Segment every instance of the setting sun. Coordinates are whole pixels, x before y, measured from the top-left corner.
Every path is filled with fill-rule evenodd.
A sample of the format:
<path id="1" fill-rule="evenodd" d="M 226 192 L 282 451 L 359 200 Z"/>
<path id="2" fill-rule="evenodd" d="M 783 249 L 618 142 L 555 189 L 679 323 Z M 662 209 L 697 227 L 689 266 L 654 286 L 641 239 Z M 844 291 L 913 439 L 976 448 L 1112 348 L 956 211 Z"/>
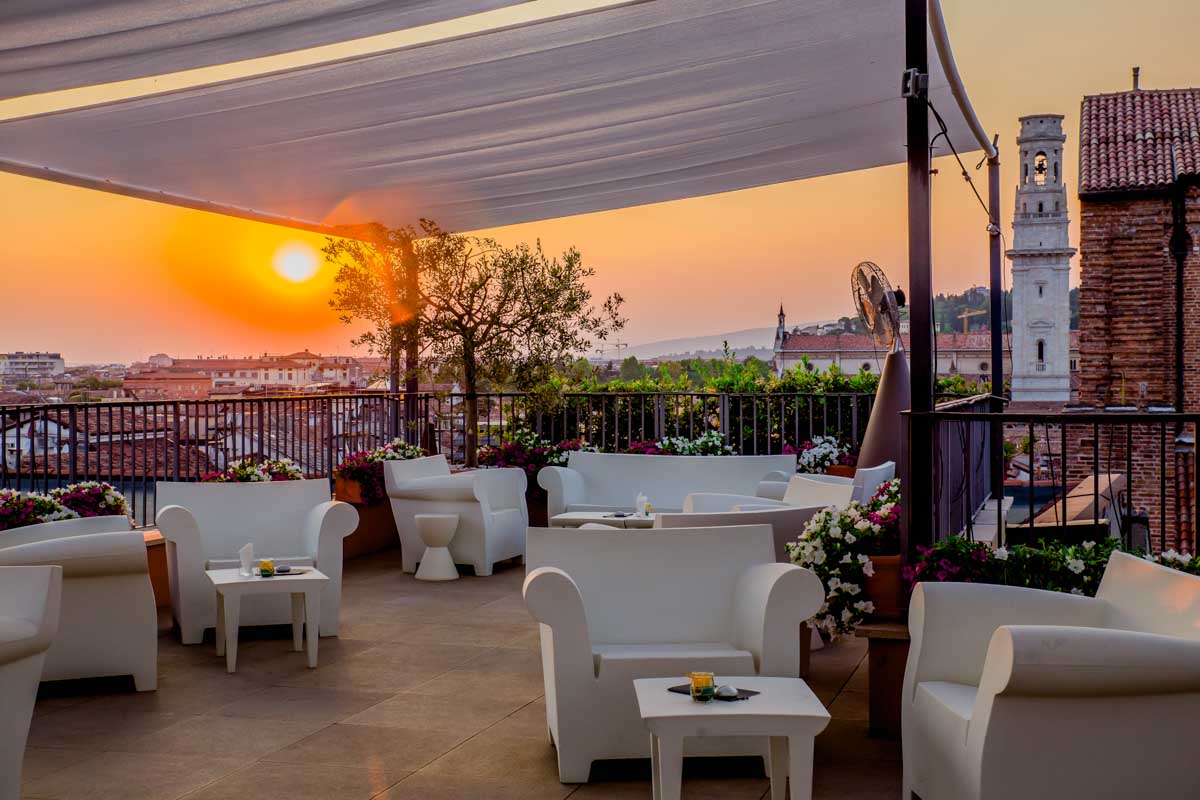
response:
<path id="1" fill-rule="evenodd" d="M 311 279 L 317 272 L 320 262 L 319 254 L 308 244 L 297 242 L 288 242 L 277 248 L 273 257 L 272 264 L 275 271 L 282 277 L 290 281 L 298 283 Z"/>

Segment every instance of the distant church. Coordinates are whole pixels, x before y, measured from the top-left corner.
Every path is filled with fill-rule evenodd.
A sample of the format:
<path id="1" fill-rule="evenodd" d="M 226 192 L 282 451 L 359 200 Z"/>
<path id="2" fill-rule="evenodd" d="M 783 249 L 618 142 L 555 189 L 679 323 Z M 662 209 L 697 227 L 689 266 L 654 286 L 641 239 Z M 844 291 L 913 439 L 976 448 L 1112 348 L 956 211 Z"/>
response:
<path id="1" fill-rule="evenodd" d="M 1061 115 L 1043 114 L 1023 117 L 1017 142 L 1020 155 L 1019 183 L 1016 190 L 1012 247 L 1006 252 L 1012 264 L 1012 400 L 1017 402 L 1068 403 L 1071 399 L 1071 373 L 1078 364 L 1072 364 L 1069 297 L 1070 258 L 1077 252 L 1069 245 L 1069 223 L 1062 166 L 1064 137 Z"/>

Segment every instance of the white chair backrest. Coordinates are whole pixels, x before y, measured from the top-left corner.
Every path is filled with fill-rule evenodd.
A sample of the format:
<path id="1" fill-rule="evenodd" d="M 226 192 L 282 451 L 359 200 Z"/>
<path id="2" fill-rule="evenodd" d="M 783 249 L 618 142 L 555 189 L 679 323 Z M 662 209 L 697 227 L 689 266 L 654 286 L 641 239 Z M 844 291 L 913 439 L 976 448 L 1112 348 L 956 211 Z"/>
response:
<path id="1" fill-rule="evenodd" d="M 767 524 L 772 525 L 776 562 L 789 563 L 785 545 L 797 541 L 806 524 L 821 507 L 789 507 L 785 508 L 744 511 L 671 513 L 656 514 L 654 528 L 669 529 L 688 528 L 692 529 Z"/>
<path id="2" fill-rule="evenodd" d="M 316 506 L 332 499 L 328 480 L 323 478 L 291 481 L 240 483 L 203 483 L 159 482 L 156 489 L 158 510 L 174 504 L 186 508 L 196 520 L 200 529 L 205 560 L 235 559 L 240 548 L 249 542 L 253 542 L 256 556 L 271 557 L 291 557 L 307 553 L 304 538 L 306 519 Z"/>
<path id="3" fill-rule="evenodd" d="M 11 529 L 0 533 L 0 549 L 31 543 L 96 533 L 127 532 L 132 528 L 128 517 L 122 516 L 101 516 L 62 520 Z"/>
<path id="4" fill-rule="evenodd" d="M 384 461 L 385 487 L 390 490 L 400 482 L 427 477 L 439 477 L 451 475 L 450 469 L 445 456 L 440 454 L 416 459 Z"/>
<path id="5" fill-rule="evenodd" d="M 871 499 L 881 485 L 895 477 L 895 462 L 888 461 L 874 467 L 857 469 L 854 478 L 854 494 L 852 499 L 864 503 Z"/>
<path id="6" fill-rule="evenodd" d="M 583 475 L 587 491 L 587 503 L 631 508 L 639 491 L 645 493 L 654 507 L 666 509 L 680 509 L 687 494 L 695 492 L 717 492 L 753 495 L 760 479 L 772 471 L 795 471 L 795 455 L 751 456 L 666 456 L 615 454 L 575 451 L 568 455 L 568 467 Z"/>
<path id="7" fill-rule="evenodd" d="M 529 572 L 541 567 L 558 567 L 575 581 L 582 596 L 591 642 L 612 644 L 675 643 L 729 641 L 736 581 L 745 567 L 775 562 L 772 529 L 765 525 L 652 531 L 544 529 L 531 527 L 527 532 L 526 561 Z"/>
<path id="8" fill-rule="evenodd" d="M 832 506 L 843 507 L 848 504 L 852 497 L 854 486 L 850 483 L 836 483 L 813 479 L 804 475 L 794 475 L 789 481 L 782 501 L 789 505 L 807 507 L 827 507 Z"/>
<path id="9" fill-rule="evenodd" d="M 1120 552 L 1113 552 L 1110 558 L 1096 596 L 1107 603 L 1108 616 L 1107 623 L 1110 627 L 1200 640 L 1200 578 Z"/>

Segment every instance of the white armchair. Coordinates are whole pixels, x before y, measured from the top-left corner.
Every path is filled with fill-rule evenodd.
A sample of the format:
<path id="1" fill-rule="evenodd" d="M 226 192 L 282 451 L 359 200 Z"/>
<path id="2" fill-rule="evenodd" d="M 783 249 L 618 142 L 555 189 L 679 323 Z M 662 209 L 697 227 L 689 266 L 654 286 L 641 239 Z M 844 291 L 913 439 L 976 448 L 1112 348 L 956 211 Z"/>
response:
<path id="1" fill-rule="evenodd" d="M 546 466 L 538 474 L 538 484 L 546 490 L 549 516 L 574 511 L 630 511 L 639 492 L 645 494 L 658 512 L 679 512 L 686 495 L 693 492 L 753 492 L 760 481 L 769 473 L 795 470 L 795 455 L 741 456 L 682 456 L 621 454 L 576 451 L 569 453 L 567 466 Z"/>
<path id="2" fill-rule="evenodd" d="M 586 536 L 570 530 L 530 528 L 528 536 L 528 572 L 523 593 L 531 615 L 540 622 L 548 730 L 557 751 L 560 779 L 564 783 L 587 782 L 593 760 L 648 757 L 649 741 L 639 716 L 632 683 L 635 678 L 682 676 L 689 670 L 708 669 L 719 675 L 796 676 L 799 666 L 798 625 L 815 613 L 825 598 L 820 582 L 810 571 L 776 562 L 771 528 L 765 524 L 748 526 L 654 531 L 653 535 L 616 530 L 589 530 Z M 688 740 L 689 755 L 766 755 L 766 740 L 745 738 Z"/>
<path id="3" fill-rule="evenodd" d="M 1192 741 L 1200 729 L 1200 579 L 1121 553 L 1112 554 L 1096 598 L 1010 587 L 970 584 L 918 584 L 909 607 L 911 643 L 902 696 L 904 799 L 918 795 L 924 800 L 997 800 L 1001 798 L 1062 798 L 1192 797 L 1198 791 L 1195 775 L 1186 759 L 1176 758 L 1181 742 Z"/>
<path id="4" fill-rule="evenodd" d="M 42 566 L 38 567 L 0 567 L 0 798 L 20 798 L 22 761 L 46 652 L 53 641 L 58 628 L 62 582 L 61 567 Z"/>
<path id="5" fill-rule="evenodd" d="M 528 512 L 525 500 L 527 480 L 523 470 L 510 468 L 475 470 L 451 474 L 445 455 L 417 459 L 385 462 L 385 480 L 401 545 L 402 568 L 404 572 L 414 573 L 426 547 L 415 528 L 414 515 L 425 513 L 458 513 L 458 528 L 448 548 L 455 563 L 472 565 L 477 576 L 491 576 L 495 562 L 524 556 Z"/>
<path id="6" fill-rule="evenodd" d="M 97 533 L 50 538 L 0 549 L 0 566 L 35 566 L 56 565 L 62 568 L 61 614 L 57 636 L 45 656 L 42 680 L 132 675 L 137 691 L 155 690 L 157 681 L 157 612 L 148 570 L 146 550 L 142 533 L 130 531 L 125 517 L 98 517 L 89 519 L 110 520 L 110 527 L 125 528 L 122 532 Z M 86 528 L 69 524 L 83 520 L 70 520 L 36 526 L 49 535 L 55 526 L 77 531 Z M 6 535 L 0 537 L 0 544 L 7 545 Z"/>
<path id="7" fill-rule="evenodd" d="M 755 494 L 760 497 L 783 501 L 785 494 L 803 491 L 807 500 L 792 499 L 793 504 L 805 505 L 815 503 L 820 499 L 828 498 L 826 505 L 844 506 L 849 501 L 865 502 L 871 498 L 883 483 L 895 477 L 895 462 L 889 461 L 873 467 L 858 468 L 853 478 L 823 474 L 805 473 L 790 476 L 778 473 L 767 476 L 756 488 Z M 806 482 L 797 484 L 797 478 Z M 828 486 L 815 486 L 816 482 Z"/>
<path id="8" fill-rule="evenodd" d="M 247 543 L 253 543 L 256 558 L 273 558 L 277 563 L 315 567 L 330 578 L 322 593 L 319 636 L 338 635 L 342 570 L 342 539 L 356 529 L 359 515 L 352 505 L 332 500 L 327 479 L 244 483 L 182 483 L 161 481 L 157 484 L 158 526 L 166 542 L 173 614 L 185 644 L 200 643 L 205 629 L 216 625 L 214 589 L 204 575 L 205 569 L 232 568 L 239 566 L 238 550 Z M 245 598 L 241 610 L 241 625 L 288 624 L 292 620 L 290 600 L 287 596 L 265 595 Z"/>
<path id="9" fill-rule="evenodd" d="M 790 559 L 786 551 L 786 544 L 796 541 L 809 521 L 822 507 L 818 506 L 769 508 L 758 506 L 734 506 L 711 511 L 696 510 L 696 505 L 691 500 L 699 495 L 689 495 L 684 502 L 684 513 L 656 514 L 653 527 L 665 529 L 720 527 L 767 524 L 772 527 L 776 562 L 789 563 Z M 719 495 L 712 495 L 708 497 L 722 497 Z"/>

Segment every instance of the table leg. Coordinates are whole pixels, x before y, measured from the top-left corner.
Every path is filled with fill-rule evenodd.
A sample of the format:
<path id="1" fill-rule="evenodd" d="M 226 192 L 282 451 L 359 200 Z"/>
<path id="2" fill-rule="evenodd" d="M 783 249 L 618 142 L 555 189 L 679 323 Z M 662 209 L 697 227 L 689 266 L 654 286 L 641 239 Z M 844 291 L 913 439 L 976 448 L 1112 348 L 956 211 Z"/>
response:
<path id="1" fill-rule="evenodd" d="M 304 595 L 305 617 L 305 632 L 308 668 L 317 668 L 317 653 L 319 634 L 320 600 L 320 589 L 306 591 Z"/>
<path id="2" fill-rule="evenodd" d="M 227 673 L 235 673 L 237 655 L 240 608 L 240 595 L 235 593 L 224 596 L 222 617 L 224 628 L 225 652 Z"/>
<path id="3" fill-rule="evenodd" d="M 659 800 L 680 800 L 681 796 L 682 768 L 682 737 L 664 737 L 660 735 L 658 739 L 658 774 L 660 789 Z"/>
<path id="4" fill-rule="evenodd" d="M 295 592 L 291 594 L 291 607 L 293 642 L 293 651 L 298 652 L 302 651 L 305 600 L 303 592 Z"/>
<path id="5" fill-rule="evenodd" d="M 651 733 L 650 738 L 651 749 L 652 789 L 652 800 L 661 800 L 661 757 L 659 751 L 659 745 L 658 738 L 655 734 Z"/>
<path id="6" fill-rule="evenodd" d="M 787 737 L 772 736 L 770 740 L 770 764 L 771 800 L 787 800 L 787 786 L 789 771 L 789 750 Z"/>
<path id="7" fill-rule="evenodd" d="M 814 736 L 810 734 L 788 736 L 789 766 L 791 785 L 790 800 L 811 800 L 812 794 L 813 766 Z"/>
<path id="8" fill-rule="evenodd" d="M 216 593 L 216 620 L 215 631 L 216 655 L 220 657 L 225 655 L 225 636 L 224 613 L 224 599 L 222 593 L 218 591 Z"/>

